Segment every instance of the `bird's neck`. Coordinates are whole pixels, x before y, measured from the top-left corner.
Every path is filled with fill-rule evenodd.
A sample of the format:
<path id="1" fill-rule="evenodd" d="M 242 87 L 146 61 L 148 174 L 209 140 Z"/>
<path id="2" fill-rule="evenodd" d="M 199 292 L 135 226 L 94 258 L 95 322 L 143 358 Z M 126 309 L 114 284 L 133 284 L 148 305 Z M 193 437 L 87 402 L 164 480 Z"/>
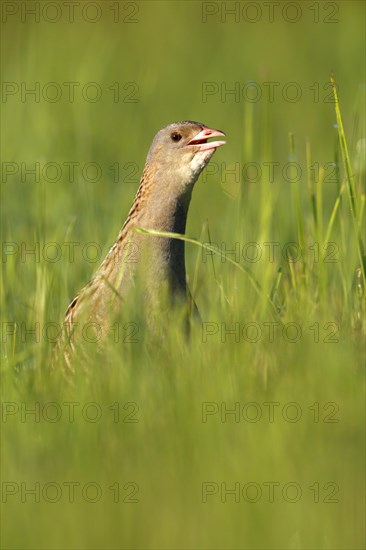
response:
<path id="1" fill-rule="evenodd" d="M 185 291 L 186 287 L 185 252 L 185 242 L 174 238 L 154 236 L 155 237 L 147 236 L 150 240 L 151 254 L 150 258 L 151 264 L 150 268 L 151 272 L 156 279 L 163 278 L 168 278 L 172 290 Z M 188 211 L 191 198 L 191 190 L 182 194 L 168 196 L 168 192 L 164 197 L 150 197 L 150 203 L 139 221 L 142 227 L 158 231 L 184 235 L 186 230 L 186 224 Z"/>
<path id="2" fill-rule="evenodd" d="M 165 188 L 160 185 L 154 185 L 152 178 L 145 178 L 146 168 L 143 177 L 123 230 L 128 231 L 140 227 L 149 230 L 173 233 L 185 234 L 187 217 L 190 203 L 193 185 L 181 192 L 173 191 L 177 188 L 171 180 Z M 152 281 L 158 282 L 169 281 L 173 293 L 186 290 L 185 251 L 184 241 L 172 238 L 149 235 L 140 235 L 139 245 L 144 253 L 142 257 L 143 268 L 148 272 L 148 278 Z"/>

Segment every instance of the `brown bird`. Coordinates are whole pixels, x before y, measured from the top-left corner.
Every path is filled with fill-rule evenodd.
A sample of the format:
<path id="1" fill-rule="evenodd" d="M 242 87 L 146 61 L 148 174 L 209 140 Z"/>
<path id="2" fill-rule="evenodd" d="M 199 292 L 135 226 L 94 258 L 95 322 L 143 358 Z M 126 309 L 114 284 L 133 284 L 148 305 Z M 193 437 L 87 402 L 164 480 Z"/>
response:
<path id="1" fill-rule="evenodd" d="M 73 371 L 72 355 L 77 346 L 80 321 L 91 324 L 100 331 L 106 331 L 112 317 L 123 308 L 123 302 L 131 291 L 137 274 L 141 277 L 143 293 L 149 316 L 154 316 L 154 311 L 165 307 L 166 303 L 163 298 L 169 296 L 169 302 L 189 301 L 189 293 L 186 282 L 185 257 L 184 241 L 176 239 L 136 232 L 136 228 L 182 234 L 185 233 L 187 215 L 194 185 L 202 171 L 209 161 L 218 146 L 224 145 L 225 141 L 207 141 L 213 137 L 220 137 L 226 135 L 221 131 L 212 129 L 199 122 L 185 121 L 171 124 L 157 133 L 149 150 L 138 190 L 126 220 L 105 259 L 90 281 L 71 302 L 66 312 L 65 325 L 66 330 L 62 342 L 66 369 Z"/>

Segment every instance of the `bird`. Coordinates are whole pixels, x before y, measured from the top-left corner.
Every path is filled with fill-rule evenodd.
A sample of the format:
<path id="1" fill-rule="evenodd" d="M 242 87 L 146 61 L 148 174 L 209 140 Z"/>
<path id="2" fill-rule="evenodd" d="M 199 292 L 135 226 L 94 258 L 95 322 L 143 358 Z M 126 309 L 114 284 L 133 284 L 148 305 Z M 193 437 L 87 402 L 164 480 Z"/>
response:
<path id="1" fill-rule="evenodd" d="M 63 335 L 57 346 L 58 351 L 62 350 L 63 362 L 67 371 L 74 372 L 73 357 L 81 340 L 77 336 L 81 320 L 97 328 L 98 332 L 106 330 L 113 316 L 119 314 L 129 294 L 133 293 L 135 278 L 139 275 L 149 318 L 154 318 L 154 311 L 161 311 L 175 303 L 192 303 L 186 279 L 185 256 L 185 242 L 172 237 L 163 237 L 153 233 L 138 232 L 138 228 L 149 231 L 185 234 L 187 216 L 194 186 L 200 174 L 210 160 L 217 148 L 225 144 L 222 140 L 212 141 L 208 139 L 224 137 L 226 133 L 195 121 L 183 121 L 170 124 L 157 132 L 149 149 L 138 189 L 126 219 L 114 243 L 92 278 L 73 299 L 66 310 Z"/>

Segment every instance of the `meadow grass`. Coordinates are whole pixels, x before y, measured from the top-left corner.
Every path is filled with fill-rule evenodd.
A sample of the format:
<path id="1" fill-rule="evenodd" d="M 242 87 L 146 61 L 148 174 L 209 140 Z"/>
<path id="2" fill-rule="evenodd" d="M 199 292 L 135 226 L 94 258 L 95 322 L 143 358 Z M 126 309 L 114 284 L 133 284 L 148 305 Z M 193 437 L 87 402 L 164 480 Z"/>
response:
<path id="1" fill-rule="evenodd" d="M 2 514 L 1 545 L 10 548 L 363 548 L 365 539 L 364 368 L 365 306 L 364 195 L 364 90 L 362 86 L 361 3 L 342 3 L 338 26 L 315 24 L 305 19 L 294 27 L 283 22 L 245 26 L 216 22 L 206 27 L 200 20 L 200 3 L 141 2 L 139 25 L 118 28 L 105 25 L 10 24 L 4 28 L 3 46 L 16 38 L 11 54 L 2 59 L 5 81 L 99 81 L 105 89 L 115 81 L 138 83 L 139 102 L 30 102 L 10 98 L 3 106 L 3 161 L 21 163 L 99 162 L 104 176 L 93 184 L 78 171 L 73 183 L 64 174 L 58 182 L 21 178 L 21 172 L 2 182 L 2 229 L 3 251 L 1 297 L 2 325 L 2 416 L 1 420 Z M 123 221 L 136 189 L 150 141 L 158 128 L 174 120 L 194 118 L 227 132 L 227 145 L 216 152 L 209 170 L 201 176 L 194 193 L 185 237 L 189 284 L 203 319 L 185 340 L 178 310 L 165 325 L 163 340 L 156 342 L 148 334 L 141 293 L 123 310 L 102 358 L 92 348 L 89 372 L 78 369 L 71 385 L 59 371 L 48 374 L 54 336 L 68 303 L 96 269 L 89 243 L 96 243 L 106 253 Z M 250 79 L 301 82 L 304 93 L 317 80 L 330 101 L 237 101 L 214 99 L 202 102 L 202 82 L 244 82 Z M 251 171 L 230 177 L 225 171 L 254 161 L 263 168 L 262 176 L 256 179 Z M 169 42 L 156 38 L 156 27 L 175 23 Z M 49 242 L 60 246 L 64 254 L 54 262 L 47 257 Z M 272 178 L 264 168 L 273 161 L 281 165 Z M 175 38 L 189 35 L 189 53 Z M 73 260 L 64 243 L 77 243 Z M 110 166 L 120 162 L 119 181 Z M 39 254 L 26 254 L 38 242 Z M 280 168 L 290 162 L 286 178 Z M 302 166 L 301 176 L 296 178 L 296 166 Z M 253 55 L 242 53 L 249 44 Z"/>

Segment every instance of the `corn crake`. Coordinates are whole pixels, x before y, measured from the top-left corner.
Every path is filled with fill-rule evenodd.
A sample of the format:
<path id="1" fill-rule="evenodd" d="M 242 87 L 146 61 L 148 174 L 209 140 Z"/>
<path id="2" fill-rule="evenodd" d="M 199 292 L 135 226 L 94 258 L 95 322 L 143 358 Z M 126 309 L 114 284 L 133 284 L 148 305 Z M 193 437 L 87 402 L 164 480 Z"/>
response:
<path id="1" fill-rule="evenodd" d="M 62 362 L 67 371 L 74 372 L 73 356 L 82 343 L 82 324 L 87 323 L 102 335 L 106 333 L 114 317 L 120 313 L 124 301 L 133 290 L 136 274 L 140 277 L 150 326 L 154 324 L 157 311 L 164 311 L 173 303 L 186 303 L 191 307 L 192 302 L 186 280 L 184 241 L 150 234 L 137 233 L 136 228 L 172 233 L 185 234 L 187 216 L 194 184 L 218 147 L 226 141 L 207 141 L 211 138 L 225 136 L 222 131 L 212 129 L 201 123 L 189 121 L 172 123 L 158 132 L 154 138 L 148 154 L 138 190 L 126 220 L 109 252 L 89 283 L 72 300 L 66 312 L 64 323 L 65 330 L 56 347 L 56 362 L 63 358 Z"/>

